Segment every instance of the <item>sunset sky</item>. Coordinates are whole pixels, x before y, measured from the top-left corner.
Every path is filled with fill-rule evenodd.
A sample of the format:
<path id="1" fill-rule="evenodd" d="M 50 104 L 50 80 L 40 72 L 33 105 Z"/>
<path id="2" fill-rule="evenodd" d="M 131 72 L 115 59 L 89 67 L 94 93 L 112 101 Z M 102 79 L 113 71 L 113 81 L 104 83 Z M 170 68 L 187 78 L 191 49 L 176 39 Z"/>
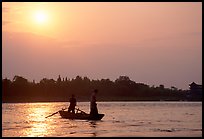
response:
<path id="1" fill-rule="evenodd" d="M 175 2 L 177 3 L 169 2 L 126 2 L 75 2 L 47 2 L 2 2 L 2 76 L 12 80 L 15 75 L 23 76 L 30 81 L 34 80 L 38 82 L 43 78 L 52 78 L 56 80 L 58 76 L 70 78 L 74 78 L 78 75 L 84 77 L 86 76 L 91 79 L 109 79 L 113 81 L 122 75 L 129 76 L 134 82 L 158 86 L 162 84 L 167 88 L 174 86 L 180 89 L 188 89 L 188 86 L 192 81 L 202 85 L 202 2 Z"/>

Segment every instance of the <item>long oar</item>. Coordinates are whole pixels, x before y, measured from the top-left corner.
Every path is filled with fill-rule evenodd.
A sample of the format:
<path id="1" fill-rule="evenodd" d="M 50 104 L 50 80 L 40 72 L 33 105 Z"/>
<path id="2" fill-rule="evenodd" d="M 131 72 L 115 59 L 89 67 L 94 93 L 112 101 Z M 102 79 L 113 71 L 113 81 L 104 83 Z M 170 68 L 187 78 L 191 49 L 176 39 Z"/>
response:
<path id="1" fill-rule="evenodd" d="M 58 113 L 60 110 L 52 114 L 45 117 L 46 118 L 50 117 Z M 65 109 L 61 109 L 63 110 L 67 109 L 66 107 Z"/>
<path id="2" fill-rule="evenodd" d="M 87 113 L 83 111 L 78 108 L 74 108 L 78 111 L 81 111 L 82 113 L 87 114 Z"/>

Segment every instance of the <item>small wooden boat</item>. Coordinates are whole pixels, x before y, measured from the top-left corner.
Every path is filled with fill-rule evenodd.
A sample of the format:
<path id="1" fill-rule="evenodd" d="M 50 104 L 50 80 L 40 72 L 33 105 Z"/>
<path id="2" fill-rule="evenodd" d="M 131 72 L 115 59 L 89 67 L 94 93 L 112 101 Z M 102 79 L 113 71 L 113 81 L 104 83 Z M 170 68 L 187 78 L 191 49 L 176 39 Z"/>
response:
<path id="1" fill-rule="evenodd" d="M 104 114 L 99 114 L 95 116 L 91 116 L 91 115 L 84 112 L 78 109 L 80 111 L 82 112 L 78 113 L 78 111 L 76 113 L 72 113 L 67 111 L 61 110 L 59 111 L 60 115 L 62 118 L 73 119 L 89 120 L 101 120 L 104 116 Z"/>

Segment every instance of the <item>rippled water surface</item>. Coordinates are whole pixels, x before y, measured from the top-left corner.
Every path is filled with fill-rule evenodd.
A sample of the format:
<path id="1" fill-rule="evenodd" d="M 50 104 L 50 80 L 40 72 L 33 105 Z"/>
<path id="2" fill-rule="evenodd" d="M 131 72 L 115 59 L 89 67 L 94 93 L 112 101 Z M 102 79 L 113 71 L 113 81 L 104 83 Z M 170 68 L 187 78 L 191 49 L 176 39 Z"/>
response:
<path id="1" fill-rule="evenodd" d="M 2 137 L 21 136 L 29 136 L 33 137 L 37 136 L 74 137 L 95 137 L 93 136 L 109 137 L 126 136 L 128 137 L 133 136 L 138 137 L 136 136 L 148 137 L 152 136 L 161 137 L 165 137 L 172 136 L 170 137 L 183 136 L 187 137 L 189 136 L 202 137 L 202 102 L 98 102 L 99 113 L 104 113 L 105 115 L 102 120 L 98 121 L 80 120 L 76 120 L 62 119 L 58 113 L 48 118 L 45 117 L 61 109 L 66 107 L 69 103 L 61 102 L 56 103 L 2 103 Z M 89 102 L 78 102 L 78 107 L 82 110 L 89 113 Z"/>

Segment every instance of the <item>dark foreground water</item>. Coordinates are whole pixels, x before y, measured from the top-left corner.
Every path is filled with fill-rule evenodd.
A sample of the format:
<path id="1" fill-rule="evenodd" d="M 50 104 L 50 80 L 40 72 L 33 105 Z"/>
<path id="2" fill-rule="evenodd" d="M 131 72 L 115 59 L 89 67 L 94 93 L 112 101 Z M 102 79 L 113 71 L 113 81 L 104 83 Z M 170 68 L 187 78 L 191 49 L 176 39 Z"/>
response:
<path id="1" fill-rule="evenodd" d="M 61 109 L 66 107 L 69 103 L 60 102 L 56 103 L 2 103 L 2 136 L 5 137 L 10 136 L 8 137 L 15 136 L 17 137 L 22 136 L 29 136 L 34 137 L 39 136 L 72 137 L 92 137 L 96 136 L 107 137 L 113 137 L 124 136 L 129 137 L 133 136 L 138 137 L 170 137 L 168 136 L 175 137 L 179 136 L 189 137 L 202 137 L 202 102 L 98 102 L 99 113 L 104 113 L 105 117 L 100 121 L 76 120 L 62 119 L 59 114 L 53 116 L 45 119 L 45 117 Z M 89 113 L 89 102 L 78 102 L 78 107 L 83 110 Z"/>

